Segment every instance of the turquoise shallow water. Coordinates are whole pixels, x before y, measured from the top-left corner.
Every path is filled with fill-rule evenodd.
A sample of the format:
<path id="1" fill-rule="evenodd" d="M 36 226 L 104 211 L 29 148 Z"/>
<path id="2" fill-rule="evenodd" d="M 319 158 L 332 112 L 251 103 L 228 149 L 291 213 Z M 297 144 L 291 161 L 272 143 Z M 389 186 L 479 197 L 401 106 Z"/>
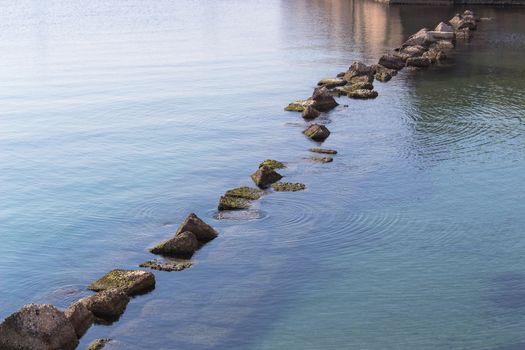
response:
<path id="1" fill-rule="evenodd" d="M 310 164 L 308 148 L 315 146 L 300 133 L 305 124 L 296 114 L 281 110 L 289 101 L 309 96 L 318 78 L 333 76 L 357 59 L 373 64 L 384 50 L 400 44 L 409 34 L 452 16 L 456 9 L 445 7 L 389 7 L 370 1 L 126 1 L 58 1 L 5 3 L 0 14 L 0 234 L 0 319 L 29 302 L 49 302 L 62 307 L 87 294 L 86 285 L 113 267 L 131 268 L 151 257 L 146 248 L 167 237 L 191 210 L 218 228 L 222 235 L 194 256 L 194 267 L 179 273 L 157 273 L 156 291 L 132 300 L 121 320 L 111 326 L 94 326 L 82 340 L 82 347 L 97 336 L 117 339 L 112 349 L 154 349 L 524 349 L 525 341 L 524 181 L 525 155 L 524 94 L 525 10 L 487 7 L 475 9 L 485 18 L 471 43 L 459 45 L 449 65 L 422 72 L 403 72 L 387 84 L 375 83 L 380 95 L 375 101 L 340 100 L 341 106 L 322 119 L 333 133 L 323 146 L 340 150 L 332 164 Z M 249 177 L 261 160 L 271 157 L 288 162 L 285 180 L 306 182 L 308 189 L 303 192 L 266 195 L 255 207 L 258 220 L 216 220 L 216 200 L 227 188 L 250 184 Z"/>

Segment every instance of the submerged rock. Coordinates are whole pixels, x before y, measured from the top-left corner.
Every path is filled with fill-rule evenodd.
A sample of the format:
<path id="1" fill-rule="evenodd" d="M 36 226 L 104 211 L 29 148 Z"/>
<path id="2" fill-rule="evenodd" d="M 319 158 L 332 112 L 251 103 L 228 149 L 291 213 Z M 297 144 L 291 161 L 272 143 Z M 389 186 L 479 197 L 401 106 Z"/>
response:
<path id="1" fill-rule="evenodd" d="M 280 192 L 284 191 L 293 192 L 303 190 L 306 188 L 305 184 L 301 183 L 277 182 L 279 183 L 276 183 L 272 184 L 272 188 L 276 191 Z"/>
<path id="2" fill-rule="evenodd" d="M 306 136 L 316 141 L 323 141 L 330 136 L 330 131 L 323 125 L 316 124 L 312 124 L 306 129 L 303 132 Z"/>
<path id="3" fill-rule="evenodd" d="M 356 89 L 358 90 L 354 90 L 347 93 L 347 96 L 351 98 L 362 99 L 370 99 L 375 98 L 378 96 L 378 92 L 374 90 L 362 89 Z"/>
<path id="4" fill-rule="evenodd" d="M 139 266 L 156 270 L 170 272 L 177 271 L 181 271 L 192 266 L 192 263 L 189 261 L 167 261 L 163 262 L 156 260 L 152 260 L 141 263 Z"/>
<path id="5" fill-rule="evenodd" d="M 99 318 L 95 320 L 99 323 L 113 322 L 119 319 L 119 318 L 125 310 L 130 299 L 128 295 L 122 289 L 109 289 L 79 300 L 94 316 Z"/>
<path id="6" fill-rule="evenodd" d="M 312 105 L 315 109 L 321 112 L 326 112 L 331 110 L 335 108 L 339 104 L 335 100 L 333 96 L 331 95 L 326 87 L 315 88 L 312 98 L 314 102 Z"/>
<path id="7" fill-rule="evenodd" d="M 281 169 L 286 168 L 285 164 L 279 161 L 270 159 L 267 159 L 260 164 L 259 167 L 266 166 L 267 166 L 273 169 Z"/>
<path id="8" fill-rule="evenodd" d="M 312 105 L 314 102 L 311 98 L 306 100 L 301 100 L 295 101 L 291 103 L 286 107 L 285 106 L 285 111 L 292 111 L 303 112 L 306 108 L 308 106 Z"/>
<path id="9" fill-rule="evenodd" d="M 199 247 L 199 242 L 196 237 L 191 231 L 186 231 L 175 235 L 170 239 L 164 241 L 160 243 L 151 249 L 150 250 L 151 253 L 176 257 L 186 258 L 190 258 L 195 252 Z"/>
<path id="10" fill-rule="evenodd" d="M 218 208 L 219 211 L 228 210 L 239 210 L 246 209 L 250 207 L 250 202 L 247 200 L 242 198 L 236 197 L 225 196 L 221 196 L 219 201 Z"/>
<path id="11" fill-rule="evenodd" d="M 111 271 L 98 280 L 92 283 L 88 288 L 89 289 L 97 292 L 111 289 L 120 289 L 128 295 L 131 296 L 148 292 L 155 288 L 155 276 L 150 272 L 138 270 L 132 270 L 116 269 Z"/>
<path id="12" fill-rule="evenodd" d="M 333 161 L 333 158 L 331 157 L 310 157 L 310 161 L 311 160 L 315 162 L 322 163 L 328 163 Z"/>
<path id="13" fill-rule="evenodd" d="M 214 228 L 207 224 L 195 214 L 192 212 L 178 228 L 175 235 L 181 234 L 183 232 L 189 231 L 193 233 L 199 242 L 203 244 L 207 242 L 212 240 L 218 236 L 218 232 Z"/>
<path id="14" fill-rule="evenodd" d="M 78 344 L 77 335 L 73 326 L 62 312 L 51 305 L 45 304 L 27 304 L 18 311 L 6 318 L 0 326 L 0 349 L 5 350 L 72 350 L 76 348 Z"/>
<path id="15" fill-rule="evenodd" d="M 94 317 L 92 313 L 87 308 L 83 303 L 79 302 L 75 302 L 67 308 L 63 313 L 73 326 L 78 338 L 80 338 L 84 335 L 94 322 Z"/>
<path id="16" fill-rule="evenodd" d="M 346 84 L 346 81 L 342 79 L 338 78 L 330 78 L 326 79 L 323 79 L 319 81 L 317 85 L 320 86 L 324 86 L 328 88 L 328 89 Z"/>
<path id="17" fill-rule="evenodd" d="M 409 58 L 406 63 L 407 66 L 420 67 L 426 67 L 430 66 L 431 62 L 430 59 L 429 59 L 425 57 L 412 57 L 414 58 Z"/>
<path id="18" fill-rule="evenodd" d="M 302 113 L 302 117 L 305 119 L 309 120 L 314 119 L 320 116 L 321 113 L 316 109 L 312 106 L 307 106 L 305 110 Z"/>
<path id="19" fill-rule="evenodd" d="M 328 154 L 333 154 L 333 155 L 337 154 L 337 151 L 335 150 L 319 148 L 311 148 L 310 151 L 315 153 Z"/>
<path id="20" fill-rule="evenodd" d="M 386 68 L 396 70 L 400 70 L 405 66 L 405 62 L 402 58 L 391 53 L 389 53 L 382 56 L 379 61 L 379 65 L 380 65 Z"/>
<path id="21" fill-rule="evenodd" d="M 278 181 L 283 177 L 273 169 L 265 165 L 263 165 L 253 174 L 251 176 L 252 179 L 258 187 L 263 188 L 267 187 L 273 183 Z"/>
<path id="22" fill-rule="evenodd" d="M 102 339 L 96 339 L 89 344 L 87 350 L 100 350 L 104 348 L 106 344 L 110 342 L 111 340 L 112 339 L 103 338 L 105 339 L 100 338 Z"/>
<path id="23" fill-rule="evenodd" d="M 236 188 L 226 191 L 225 196 L 242 198 L 250 200 L 256 200 L 260 199 L 260 198 L 264 192 L 259 189 L 245 186 L 243 187 Z"/>

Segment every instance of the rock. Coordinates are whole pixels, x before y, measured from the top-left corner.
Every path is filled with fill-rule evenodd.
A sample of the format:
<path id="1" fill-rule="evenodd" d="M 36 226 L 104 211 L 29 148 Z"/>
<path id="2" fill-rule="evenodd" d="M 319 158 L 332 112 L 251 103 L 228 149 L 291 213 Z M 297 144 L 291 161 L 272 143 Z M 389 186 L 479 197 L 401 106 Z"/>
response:
<path id="1" fill-rule="evenodd" d="M 310 157 L 310 161 L 311 160 L 315 162 L 324 163 L 328 163 L 333 161 L 333 158 L 331 157 Z"/>
<path id="2" fill-rule="evenodd" d="M 228 210 L 239 210 L 248 209 L 250 206 L 250 202 L 247 200 L 242 198 L 226 196 L 221 196 L 219 201 L 218 208 L 219 211 Z"/>
<path id="3" fill-rule="evenodd" d="M 111 271 L 98 280 L 92 283 L 88 288 L 89 289 L 97 292 L 111 289 L 120 289 L 128 295 L 131 296 L 148 292 L 155 288 L 155 276 L 150 272 L 138 270 L 132 270 L 116 269 Z"/>
<path id="4" fill-rule="evenodd" d="M 264 192 L 258 189 L 245 186 L 243 187 L 235 188 L 227 191 L 225 194 L 226 196 L 242 198 L 250 200 L 257 200 L 261 197 Z M 264 165 L 264 161 L 260 166 Z"/>
<path id="5" fill-rule="evenodd" d="M 81 338 L 87 331 L 90 328 L 94 321 L 94 316 L 87 308 L 84 304 L 79 302 L 75 302 L 68 307 L 64 312 L 64 314 L 69 321 L 73 326 L 77 335 L 77 338 Z"/>
<path id="6" fill-rule="evenodd" d="M 429 46 L 437 40 L 429 33 L 428 29 L 424 28 L 419 31 L 413 35 L 409 37 L 409 38 L 403 45 L 403 47 L 409 46 L 413 46 L 418 45 L 427 47 Z"/>
<path id="7" fill-rule="evenodd" d="M 372 74 L 372 68 L 359 61 L 355 61 L 349 68 L 348 72 L 352 72 L 353 76 L 357 76 L 368 75 Z"/>
<path id="8" fill-rule="evenodd" d="M 263 188 L 267 187 L 273 183 L 278 181 L 283 177 L 273 169 L 267 166 L 263 165 L 253 174 L 251 176 L 252 179 L 258 187 Z"/>
<path id="9" fill-rule="evenodd" d="M 346 72 L 341 72 L 336 75 L 337 78 L 341 78 L 344 77 L 344 76 Z"/>
<path id="10" fill-rule="evenodd" d="M 465 16 L 474 16 L 474 12 L 470 10 L 465 10 L 463 14 Z"/>
<path id="11" fill-rule="evenodd" d="M 444 50 L 451 50 L 454 48 L 454 44 L 452 41 L 446 40 L 440 40 L 434 44 L 431 48 L 431 49 Z"/>
<path id="12" fill-rule="evenodd" d="M 370 75 L 357 76 L 353 77 L 348 80 L 348 83 L 352 85 L 352 84 L 367 83 L 372 83 L 374 79 L 374 77 L 371 73 Z"/>
<path id="13" fill-rule="evenodd" d="M 406 63 L 407 66 L 420 67 L 426 67 L 430 66 L 431 62 L 429 58 L 423 57 L 412 57 L 414 58 L 409 58 Z"/>
<path id="14" fill-rule="evenodd" d="M 324 141 L 330 135 L 330 131 L 323 125 L 316 124 L 312 124 L 306 129 L 303 132 L 306 136 L 316 141 Z"/>
<path id="15" fill-rule="evenodd" d="M 106 344 L 110 342 L 112 340 L 110 339 L 95 339 L 95 340 L 91 342 L 88 346 L 87 350 L 100 350 L 104 348 Z"/>
<path id="16" fill-rule="evenodd" d="M 390 80 L 391 78 L 397 74 L 397 70 L 387 68 L 379 64 L 377 64 L 372 66 L 372 67 L 374 74 L 375 79 L 380 80 L 378 81 L 386 82 Z"/>
<path id="17" fill-rule="evenodd" d="M 336 152 L 338 151 L 329 149 L 315 148 L 311 148 L 310 151 L 315 153 L 328 154 L 332 154 L 334 155 L 338 153 Z"/>
<path id="18" fill-rule="evenodd" d="M 341 86 L 346 84 L 346 81 L 342 79 L 338 78 L 330 78 L 326 79 L 323 79 L 319 81 L 317 85 L 320 86 L 324 86 L 328 88 L 329 89 L 334 87 Z"/>
<path id="19" fill-rule="evenodd" d="M 443 22 L 440 22 L 436 27 L 434 30 L 436 32 L 448 32 L 453 33 L 454 31 L 453 27 L 450 25 Z"/>
<path id="20" fill-rule="evenodd" d="M 276 191 L 281 192 L 285 191 L 292 192 L 303 190 L 306 188 L 305 184 L 301 183 L 277 182 L 279 183 L 276 183 L 272 184 L 272 188 Z"/>
<path id="21" fill-rule="evenodd" d="M 152 261 L 147 261 L 139 265 L 141 267 L 153 269 L 155 270 L 171 272 L 176 271 L 181 271 L 192 266 L 192 263 L 189 261 L 169 261 L 163 262 L 156 260 L 150 260 Z"/>
<path id="22" fill-rule="evenodd" d="M 312 105 L 314 108 L 321 112 L 326 112 L 331 110 L 339 104 L 335 100 L 333 96 L 331 95 L 326 87 L 320 87 L 315 89 L 312 98 L 314 102 Z"/>
<path id="23" fill-rule="evenodd" d="M 437 40 L 452 40 L 456 37 L 455 36 L 454 32 L 440 32 L 430 31 L 429 34 L 430 34 Z"/>
<path id="24" fill-rule="evenodd" d="M 380 65 L 386 68 L 396 70 L 401 70 L 405 65 L 405 61 L 401 58 L 391 53 L 389 53 L 382 56 L 379 61 L 379 65 Z"/>
<path id="25" fill-rule="evenodd" d="M 123 290 L 117 289 L 109 289 L 79 300 L 80 303 L 84 304 L 87 309 L 91 311 L 93 315 L 101 320 L 96 319 L 95 321 L 100 323 L 102 321 L 112 322 L 117 320 L 125 310 L 130 299 L 128 295 Z"/>
<path id="26" fill-rule="evenodd" d="M 476 21 L 473 16 L 467 16 L 463 17 L 459 14 L 456 14 L 449 22 L 454 29 L 456 31 L 467 28 L 470 30 L 475 30 L 477 26 Z"/>
<path id="27" fill-rule="evenodd" d="M 170 239 L 164 241 L 160 243 L 151 249 L 150 248 L 150 253 L 183 258 L 190 258 L 199 247 L 200 245 L 194 233 L 189 231 L 185 231 L 175 235 Z"/>
<path id="28" fill-rule="evenodd" d="M 291 103 L 286 107 L 285 106 L 285 111 L 292 111 L 303 112 L 306 108 L 308 106 L 313 104 L 315 102 L 310 98 L 306 100 L 301 100 L 295 101 Z"/>
<path id="29" fill-rule="evenodd" d="M 372 83 L 374 79 L 373 75 L 372 68 L 360 62 L 355 61 L 350 67 L 343 77 L 345 81 L 351 84 L 358 83 Z"/>
<path id="30" fill-rule="evenodd" d="M 368 83 L 359 83 L 348 85 L 344 85 L 346 86 L 336 88 L 334 91 L 336 91 L 339 96 L 342 95 L 348 95 L 357 90 L 363 89 L 366 90 L 370 90 L 374 89 L 372 84 L 367 82 Z"/>
<path id="31" fill-rule="evenodd" d="M 378 92 L 374 90 L 362 89 L 356 89 L 358 90 L 354 90 L 347 93 L 347 96 L 351 98 L 362 99 L 372 99 L 377 97 L 378 96 Z"/>
<path id="32" fill-rule="evenodd" d="M 0 326 L 0 349 L 5 350 L 72 350 L 76 348 L 78 344 L 77 335 L 73 326 L 62 312 L 51 305 L 43 304 L 28 304 L 5 319 Z"/>
<path id="33" fill-rule="evenodd" d="M 311 106 L 307 106 L 305 110 L 302 113 L 302 117 L 305 119 L 309 120 L 314 119 L 320 116 L 320 112 L 318 110 Z"/>
<path id="34" fill-rule="evenodd" d="M 470 39 L 471 37 L 471 30 L 468 28 L 462 28 L 464 29 L 457 30 L 455 31 L 455 35 L 457 39 Z"/>
<path id="35" fill-rule="evenodd" d="M 176 234 L 177 235 L 183 232 L 188 231 L 192 232 L 200 243 L 204 244 L 205 243 L 212 240 L 218 236 L 218 232 L 209 225 L 202 220 L 195 214 L 192 212 L 178 228 Z"/>
<path id="36" fill-rule="evenodd" d="M 420 57 L 423 53 L 427 51 L 427 48 L 420 45 L 416 45 L 414 46 L 407 46 L 403 48 L 400 50 L 401 54 L 408 55 L 407 59 L 413 57 Z"/>
<path id="37" fill-rule="evenodd" d="M 267 166 L 273 169 L 281 169 L 286 168 L 285 164 L 279 161 L 270 159 L 266 159 L 268 160 L 264 160 L 258 167 Z"/>

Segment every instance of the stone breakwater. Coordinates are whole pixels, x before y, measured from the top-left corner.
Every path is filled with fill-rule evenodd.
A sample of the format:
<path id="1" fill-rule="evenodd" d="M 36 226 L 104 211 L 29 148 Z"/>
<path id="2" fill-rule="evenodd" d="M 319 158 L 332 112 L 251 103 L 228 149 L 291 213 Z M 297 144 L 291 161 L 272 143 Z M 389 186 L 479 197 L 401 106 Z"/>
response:
<path id="1" fill-rule="evenodd" d="M 79 340 L 93 324 L 107 325 L 117 321 L 124 312 L 128 304 L 135 296 L 150 292 L 155 288 L 156 280 L 152 271 L 114 269 L 86 287 L 96 293 L 77 301 L 62 311 L 49 304 L 27 304 L 0 323 L 0 350 L 32 349 L 37 350 L 74 349 L 79 345 Z M 332 133 L 324 124 L 314 123 L 315 119 L 339 106 L 335 97 L 345 96 L 352 99 L 371 99 L 379 97 L 373 86 L 374 81 L 388 82 L 402 69 L 420 70 L 444 61 L 458 40 L 469 40 L 479 21 L 472 11 L 467 10 L 445 22 L 441 22 L 432 30 L 424 28 L 411 36 L 399 47 L 389 51 L 379 58 L 378 63 L 369 66 L 361 62 L 354 62 L 347 71 L 339 73 L 336 77 L 320 80 L 311 97 L 290 103 L 284 110 L 299 112 L 308 125 L 303 132 L 306 137 L 319 144 L 323 143 Z M 161 271 L 179 271 L 191 267 L 191 257 L 209 242 L 219 236 L 218 232 L 192 212 L 180 225 L 173 236 L 155 245 L 149 252 L 162 257 L 141 263 L 140 267 Z M 251 176 L 255 187 L 244 186 L 228 190 L 219 198 L 218 211 L 247 210 L 254 201 L 274 192 L 293 192 L 305 190 L 306 184 L 280 181 L 285 177 L 280 172 L 287 168 L 284 162 L 268 159 L 263 161 Z M 308 158 L 313 162 L 330 164 L 338 151 L 316 147 L 308 150 L 320 156 Z M 90 344 L 89 349 L 100 349 L 112 339 L 98 339 Z"/>

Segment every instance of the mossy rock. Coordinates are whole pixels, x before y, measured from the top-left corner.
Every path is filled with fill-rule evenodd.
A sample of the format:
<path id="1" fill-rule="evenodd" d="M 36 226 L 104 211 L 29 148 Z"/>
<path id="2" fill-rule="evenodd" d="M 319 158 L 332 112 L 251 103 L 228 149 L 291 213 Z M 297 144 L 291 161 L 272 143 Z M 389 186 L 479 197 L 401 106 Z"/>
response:
<path id="1" fill-rule="evenodd" d="M 351 98 L 362 99 L 372 99 L 377 97 L 378 95 L 377 91 L 373 90 L 363 89 L 358 89 L 348 93 L 347 96 Z"/>
<path id="2" fill-rule="evenodd" d="M 128 295 L 131 296 L 145 293 L 155 288 L 155 276 L 150 272 L 138 270 L 130 270 L 116 269 L 111 271 L 98 280 L 92 283 L 88 288 L 89 289 L 97 292 L 112 289 L 119 289 L 123 291 Z"/>
<path id="3" fill-rule="evenodd" d="M 374 74 L 376 80 L 383 82 L 387 82 L 392 79 L 392 75 L 386 72 L 382 71 L 383 72 L 378 72 Z"/>
<path id="4" fill-rule="evenodd" d="M 301 183 L 280 182 L 272 184 L 272 188 L 276 191 L 281 192 L 294 192 L 298 191 L 303 190 L 306 188 L 305 184 Z"/>
<path id="5" fill-rule="evenodd" d="M 263 166 L 267 166 L 273 169 L 282 169 L 287 167 L 281 162 L 276 160 L 268 159 L 264 161 L 259 165 L 259 168 Z"/>
<path id="6" fill-rule="evenodd" d="M 317 85 L 320 86 L 325 86 L 328 88 L 332 88 L 337 86 L 341 86 L 346 84 L 346 81 L 342 79 L 338 78 L 326 78 L 328 79 L 323 79 L 319 81 Z"/>
<path id="7" fill-rule="evenodd" d="M 259 189 L 245 186 L 244 187 L 240 187 L 229 190 L 224 194 L 226 195 L 224 196 L 241 198 L 249 200 L 256 200 L 260 199 L 260 198 L 264 192 Z"/>
<path id="8" fill-rule="evenodd" d="M 348 96 L 358 90 L 371 90 L 374 88 L 372 84 L 368 82 L 360 82 L 358 83 L 350 84 L 340 87 L 337 88 L 333 91 L 335 91 L 340 95 L 346 95 Z"/>
<path id="9" fill-rule="evenodd" d="M 310 151 L 316 153 L 327 154 L 331 154 L 333 155 L 337 154 L 337 151 L 335 150 L 319 148 L 311 148 Z"/>
<path id="10" fill-rule="evenodd" d="M 331 157 L 312 157 L 309 159 L 315 162 L 322 163 L 329 163 L 333 161 L 333 158 Z"/>
<path id="11" fill-rule="evenodd" d="M 176 271 L 181 271 L 192 266 L 192 263 L 189 261 L 179 261 L 181 262 L 173 261 L 169 261 L 163 262 L 156 260 L 151 260 L 142 263 L 138 266 L 148 268 L 160 271 L 165 271 L 169 272 Z"/>
<path id="12" fill-rule="evenodd" d="M 100 350 L 104 348 L 106 344 L 110 342 L 112 340 L 107 338 L 105 339 L 96 339 L 89 344 L 87 350 Z"/>
<path id="13" fill-rule="evenodd" d="M 316 141 L 322 142 L 323 141 L 330 136 L 330 132 L 326 126 L 318 124 L 313 124 L 303 131 L 303 132 L 306 136 Z"/>
<path id="14" fill-rule="evenodd" d="M 253 174 L 251 176 L 252 179 L 257 186 L 264 189 L 273 183 L 277 182 L 283 177 L 273 169 L 265 165 L 263 165 Z"/>
<path id="15" fill-rule="evenodd" d="M 150 248 L 150 253 L 181 258 L 191 258 L 195 251 L 199 249 L 200 244 L 194 233 L 189 231 L 185 231 L 175 235 L 171 238 L 167 240 L 161 242 L 151 249 Z"/>
<path id="16" fill-rule="evenodd" d="M 250 207 L 250 202 L 247 200 L 243 198 L 236 197 L 232 197 L 225 195 L 226 196 L 221 196 L 219 201 L 218 208 L 219 211 L 226 210 L 239 210 L 246 209 Z"/>
<path id="17" fill-rule="evenodd" d="M 313 104 L 315 102 L 311 99 L 306 99 L 308 100 L 301 100 L 295 101 L 291 103 L 286 107 L 285 106 L 285 111 L 290 111 L 303 112 L 306 108 L 308 106 Z"/>

